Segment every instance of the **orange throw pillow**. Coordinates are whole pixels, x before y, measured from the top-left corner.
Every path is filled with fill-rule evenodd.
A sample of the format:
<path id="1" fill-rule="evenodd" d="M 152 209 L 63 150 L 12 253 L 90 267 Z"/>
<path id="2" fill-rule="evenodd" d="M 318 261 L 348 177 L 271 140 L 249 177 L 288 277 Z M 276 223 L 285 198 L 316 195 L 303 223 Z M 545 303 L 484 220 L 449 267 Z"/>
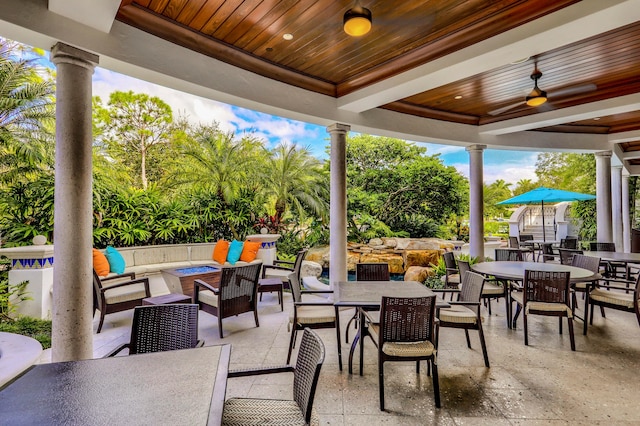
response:
<path id="1" fill-rule="evenodd" d="M 258 251 L 261 247 L 261 243 L 257 242 L 245 241 L 243 247 L 242 252 L 240 257 L 240 261 L 251 262 L 256 259 Z"/>
<path id="2" fill-rule="evenodd" d="M 229 242 L 225 240 L 218 240 L 214 248 L 212 257 L 214 261 L 220 264 L 224 264 L 226 261 L 229 248 Z"/>
<path id="3" fill-rule="evenodd" d="M 93 268 L 99 276 L 104 277 L 108 275 L 110 271 L 110 266 L 106 257 L 102 252 L 94 248 L 93 249 Z"/>

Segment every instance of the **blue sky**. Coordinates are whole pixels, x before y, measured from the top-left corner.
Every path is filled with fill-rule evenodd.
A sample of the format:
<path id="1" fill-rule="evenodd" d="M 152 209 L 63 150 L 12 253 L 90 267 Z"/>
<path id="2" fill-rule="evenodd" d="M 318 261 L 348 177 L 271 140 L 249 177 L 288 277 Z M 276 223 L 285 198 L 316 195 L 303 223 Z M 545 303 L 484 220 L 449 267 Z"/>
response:
<path id="1" fill-rule="evenodd" d="M 175 116 L 184 115 L 193 123 L 209 123 L 217 121 L 221 129 L 239 134 L 249 132 L 263 139 L 268 146 L 272 147 L 281 142 L 295 144 L 307 147 L 319 158 L 326 158 L 326 148 L 329 139 L 325 127 L 274 116 L 210 100 L 157 85 L 97 67 L 93 76 L 93 94 L 99 96 L 106 102 L 110 93 L 117 90 L 126 91 L 131 90 L 137 93 L 146 93 L 160 98 L 171 106 Z M 489 183 L 499 179 L 514 183 L 521 179 L 536 180 L 535 167 L 538 152 L 499 150 L 486 150 L 484 156 L 484 182 Z M 428 154 L 439 154 L 444 164 L 455 167 L 459 172 L 468 177 L 468 155 L 463 147 L 421 143 L 422 147 L 426 145 Z"/>

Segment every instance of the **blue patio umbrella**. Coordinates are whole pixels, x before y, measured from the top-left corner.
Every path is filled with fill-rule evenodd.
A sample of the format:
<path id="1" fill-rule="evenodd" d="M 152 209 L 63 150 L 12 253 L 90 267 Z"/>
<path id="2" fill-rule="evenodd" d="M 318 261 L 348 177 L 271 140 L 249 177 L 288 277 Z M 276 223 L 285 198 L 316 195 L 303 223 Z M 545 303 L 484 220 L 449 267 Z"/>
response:
<path id="1" fill-rule="evenodd" d="M 543 240 L 546 240 L 544 221 L 544 203 L 553 203 L 592 200 L 596 198 L 594 195 L 549 188 L 544 187 L 540 187 L 498 203 L 499 205 L 514 204 L 542 204 L 543 220 Z"/>

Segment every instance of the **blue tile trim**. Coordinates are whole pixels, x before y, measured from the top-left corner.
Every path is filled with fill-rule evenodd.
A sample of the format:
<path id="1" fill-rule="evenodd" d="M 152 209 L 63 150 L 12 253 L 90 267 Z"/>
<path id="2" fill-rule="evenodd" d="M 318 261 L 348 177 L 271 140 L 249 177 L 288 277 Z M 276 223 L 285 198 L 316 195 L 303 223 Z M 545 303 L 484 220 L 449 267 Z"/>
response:
<path id="1" fill-rule="evenodd" d="M 53 267 L 54 257 L 46 257 L 48 258 L 36 259 L 12 259 L 12 269 L 45 269 Z"/>

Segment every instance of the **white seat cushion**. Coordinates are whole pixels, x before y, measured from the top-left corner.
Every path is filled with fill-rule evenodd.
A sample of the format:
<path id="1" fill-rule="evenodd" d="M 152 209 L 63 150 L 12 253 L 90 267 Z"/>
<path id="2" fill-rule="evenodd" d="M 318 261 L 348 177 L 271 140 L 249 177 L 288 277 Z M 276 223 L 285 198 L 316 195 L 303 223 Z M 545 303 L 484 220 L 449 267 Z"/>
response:
<path id="1" fill-rule="evenodd" d="M 107 304 L 111 304 L 130 301 L 147 297 L 145 290 L 144 284 L 140 283 L 141 284 L 133 284 L 121 287 L 111 289 L 107 289 L 104 293 Z"/>
<path id="2" fill-rule="evenodd" d="M 560 303 L 542 302 L 528 302 L 525 307 L 525 311 L 528 315 L 531 310 L 537 311 L 552 312 L 562 312 L 566 314 L 568 318 L 572 318 L 572 309 L 568 305 Z"/>
<path id="3" fill-rule="evenodd" d="M 477 323 L 477 316 L 475 312 L 465 306 L 457 305 L 451 305 L 451 308 L 444 308 L 439 311 L 438 317 L 442 322 L 446 322 L 464 324 L 473 324 Z"/>
<path id="4" fill-rule="evenodd" d="M 435 357 L 436 350 L 433 344 L 428 341 L 423 341 L 419 342 L 385 342 L 382 348 L 382 352 L 390 356 L 405 357 L 427 356 L 434 355 Z M 379 342 L 379 334 L 380 324 L 369 324 L 369 331 L 374 341 Z"/>
<path id="5" fill-rule="evenodd" d="M 213 293 L 212 291 L 208 290 L 200 290 L 198 293 L 198 301 L 206 304 L 212 306 L 217 307 L 218 305 L 218 296 Z"/>
<path id="6" fill-rule="evenodd" d="M 501 286 L 490 282 L 485 281 L 482 293 L 484 295 L 503 295 L 504 293 L 504 287 Z"/>
<path id="7" fill-rule="evenodd" d="M 299 325 L 312 324 L 326 323 L 335 321 L 335 310 L 333 306 L 297 306 L 297 322 Z M 293 323 L 293 311 L 290 316 L 290 323 Z"/>
<path id="8" fill-rule="evenodd" d="M 276 425 L 280 426 L 297 425 L 306 425 L 302 412 L 295 401 L 283 400 L 256 399 L 246 398 L 231 398 L 225 401 L 223 414 L 222 425 L 229 426 Z M 319 425 L 319 418 L 316 412 L 312 409 L 310 425 Z"/>
<path id="9" fill-rule="evenodd" d="M 442 282 L 447 282 L 447 279 L 450 285 L 453 284 L 460 284 L 460 275 L 458 274 L 452 274 L 447 277 L 448 276 L 444 275 L 440 278 Z"/>
<path id="10" fill-rule="evenodd" d="M 633 293 L 624 293 L 620 291 L 608 291 L 605 289 L 597 288 L 590 292 L 589 297 L 590 299 L 602 302 L 620 306 L 625 307 L 630 309 L 634 307 Z"/>

